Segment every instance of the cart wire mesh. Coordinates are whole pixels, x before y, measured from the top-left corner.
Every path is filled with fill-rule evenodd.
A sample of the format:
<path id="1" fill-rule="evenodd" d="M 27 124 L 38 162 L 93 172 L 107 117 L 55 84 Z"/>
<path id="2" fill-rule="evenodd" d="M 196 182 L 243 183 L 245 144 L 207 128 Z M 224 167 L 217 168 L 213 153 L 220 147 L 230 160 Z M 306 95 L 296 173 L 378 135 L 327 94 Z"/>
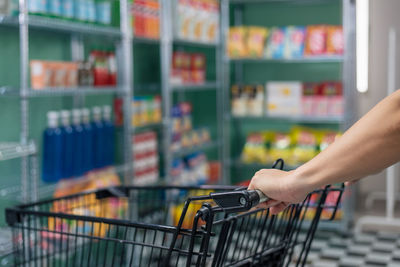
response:
<path id="1" fill-rule="evenodd" d="M 329 211 L 329 219 L 334 219 L 344 189 L 344 185 L 337 187 L 327 186 L 308 195 L 302 203 L 291 205 L 278 215 L 271 215 L 269 209 L 243 205 L 239 200 L 239 208 L 227 209 L 218 204 L 217 198 L 235 196 L 248 196 L 248 190 L 232 186 L 198 186 L 194 187 L 176 186 L 124 186 L 102 189 L 15 207 L 6 210 L 6 219 L 12 230 L 12 241 L 14 248 L 14 266 L 173 266 L 287 266 L 291 264 L 304 267 L 322 212 Z M 336 203 L 327 205 L 326 200 L 330 193 L 336 194 Z"/>

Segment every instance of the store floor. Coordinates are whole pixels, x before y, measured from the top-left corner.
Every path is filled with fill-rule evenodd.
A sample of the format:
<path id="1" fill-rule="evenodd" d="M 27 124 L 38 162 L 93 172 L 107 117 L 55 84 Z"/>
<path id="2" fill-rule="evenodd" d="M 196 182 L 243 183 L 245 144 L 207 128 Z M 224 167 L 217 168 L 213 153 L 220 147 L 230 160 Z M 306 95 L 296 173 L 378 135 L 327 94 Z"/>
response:
<path id="1" fill-rule="evenodd" d="M 388 232 L 367 232 L 357 235 L 352 235 L 349 237 L 341 236 L 336 233 L 330 232 L 324 232 L 318 231 L 314 241 L 312 245 L 308 259 L 307 267 L 345 267 L 364 266 L 368 267 L 387 266 L 393 267 L 400 266 L 400 234 L 395 234 Z"/>

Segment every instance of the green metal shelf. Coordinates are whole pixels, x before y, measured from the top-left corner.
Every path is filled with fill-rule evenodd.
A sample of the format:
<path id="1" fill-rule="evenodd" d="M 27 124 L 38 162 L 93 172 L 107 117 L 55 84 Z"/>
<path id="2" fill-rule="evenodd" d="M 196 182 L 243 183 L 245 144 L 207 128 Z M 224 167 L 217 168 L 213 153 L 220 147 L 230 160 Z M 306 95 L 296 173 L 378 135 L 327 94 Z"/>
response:
<path id="1" fill-rule="evenodd" d="M 172 90 L 177 91 L 194 91 L 209 90 L 213 90 L 217 88 L 218 86 L 216 82 L 207 82 L 203 84 L 195 84 L 189 83 L 191 84 L 173 85 L 171 86 Z"/>
<path id="2" fill-rule="evenodd" d="M 64 96 L 87 95 L 102 95 L 123 94 L 122 89 L 117 87 L 77 87 L 75 88 L 49 88 L 38 90 L 30 89 L 26 96 L 29 97 L 49 97 Z M 20 92 L 18 89 L 7 87 L 0 87 L 0 96 L 21 96 Z"/>
<path id="3" fill-rule="evenodd" d="M 8 160 L 13 159 L 19 158 L 31 155 L 35 153 L 36 153 L 36 148 L 35 143 L 31 142 L 28 144 L 24 145 L 19 143 L 11 142 L 8 142 L 4 143 L 0 143 L 0 161 Z"/>
<path id="4" fill-rule="evenodd" d="M 183 157 L 196 152 L 201 151 L 205 151 L 217 148 L 220 144 L 221 143 L 214 141 L 216 142 L 209 142 L 199 145 L 194 146 L 189 148 L 183 148 L 178 151 L 176 151 L 172 152 L 174 157 L 176 158 Z"/>
<path id="5" fill-rule="evenodd" d="M 82 22 L 78 22 L 65 20 L 56 18 L 43 17 L 41 16 L 29 15 L 28 20 L 28 25 L 33 28 L 60 32 L 71 33 L 78 33 L 92 35 L 97 35 L 110 37 L 117 38 L 121 38 L 121 31 L 116 27 L 94 24 Z M 19 24 L 18 17 L 14 16 L 0 16 L 0 25 L 18 26 Z"/>
<path id="6" fill-rule="evenodd" d="M 227 60 L 234 63 L 341 63 L 345 60 L 343 56 L 311 56 L 309 57 L 296 58 L 286 59 L 278 59 L 256 58 L 228 58 Z"/>
<path id="7" fill-rule="evenodd" d="M 251 116 L 233 116 L 229 117 L 233 120 L 240 121 L 260 121 L 271 120 L 289 122 L 296 123 L 317 124 L 340 124 L 344 122 L 344 118 L 342 117 L 338 117 L 306 116 L 296 116 L 292 117 L 278 116 L 263 116 L 259 117 Z"/>
<path id="8" fill-rule="evenodd" d="M 232 167 L 238 168 L 255 169 L 265 169 L 272 168 L 272 164 L 253 163 L 245 163 L 239 159 L 237 159 L 229 162 Z M 301 165 L 289 165 L 285 164 L 284 169 L 285 170 L 293 170 L 300 166 Z"/>
<path id="9" fill-rule="evenodd" d="M 207 42 L 199 41 L 189 40 L 178 38 L 174 38 L 173 41 L 174 44 L 181 45 L 191 46 L 200 47 L 216 48 L 219 44 L 220 43 L 212 42 Z"/>
<path id="10" fill-rule="evenodd" d="M 136 133 L 141 132 L 148 130 L 155 129 L 161 129 L 162 125 L 163 126 L 162 122 L 158 122 L 160 123 L 151 123 L 139 126 L 132 126 L 132 133 Z"/>

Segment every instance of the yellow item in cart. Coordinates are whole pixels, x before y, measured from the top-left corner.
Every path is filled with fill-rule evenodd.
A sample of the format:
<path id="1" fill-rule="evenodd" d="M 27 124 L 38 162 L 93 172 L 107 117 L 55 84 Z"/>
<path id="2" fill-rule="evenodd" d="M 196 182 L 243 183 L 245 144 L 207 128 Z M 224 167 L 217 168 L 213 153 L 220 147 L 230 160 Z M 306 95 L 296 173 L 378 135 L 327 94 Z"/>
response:
<path id="1" fill-rule="evenodd" d="M 290 164 L 297 165 L 302 164 L 310 160 L 317 155 L 318 151 L 317 150 L 317 139 L 315 131 L 311 129 L 303 127 L 294 127 L 292 130 L 292 138 L 294 145 L 292 152 L 292 156 Z"/>
<path id="2" fill-rule="evenodd" d="M 273 133 L 268 133 L 271 137 L 270 146 L 270 150 L 269 155 L 271 159 L 276 159 L 281 158 L 286 162 L 290 164 L 291 164 L 291 162 L 292 146 L 291 148 L 292 143 L 290 135 L 288 133 L 278 132 L 271 132 Z"/>
<path id="3" fill-rule="evenodd" d="M 261 133 L 251 133 L 247 138 L 246 143 L 243 149 L 241 157 L 242 162 L 247 163 L 258 163 L 265 164 L 269 161 L 267 147 L 266 149 L 264 135 Z"/>
<path id="4" fill-rule="evenodd" d="M 247 56 L 247 51 L 245 42 L 246 36 L 247 31 L 245 27 L 231 27 L 229 31 L 229 33 L 227 43 L 227 52 L 229 57 L 234 58 L 243 57 Z"/>
<path id="5" fill-rule="evenodd" d="M 247 38 L 246 47 L 247 45 L 247 56 L 252 57 L 257 57 L 259 58 L 263 56 L 264 52 L 265 43 L 268 33 L 268 29 L 263 27 L 256 27 L 252 26 L 254 27 L 248 27 Z"/>

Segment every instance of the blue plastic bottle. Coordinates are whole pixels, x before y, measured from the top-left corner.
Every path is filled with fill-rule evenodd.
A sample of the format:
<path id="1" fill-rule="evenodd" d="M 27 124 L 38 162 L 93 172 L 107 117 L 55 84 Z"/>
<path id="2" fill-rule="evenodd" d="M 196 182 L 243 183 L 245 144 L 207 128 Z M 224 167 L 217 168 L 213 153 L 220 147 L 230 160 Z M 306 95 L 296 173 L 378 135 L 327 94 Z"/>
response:
<path id="1" fill-rule="evenodd" d="M 60 129 L 58 126 L 58 120 L 59 116 L 58 112 L 51 111 L 47 113 L 48 126 L 43 135 L 43 163 L 42 178 L 44 182 L 56 182 L 61 179 L 61 169 L 62 157 L 61 159 L 62 151 L 62 134 Z"/>
<path id="2" fill-rule="evenodd" d="M 93 150 L 93 128 L 90 122 L 90 110 L 88 109 L 83 109 L 81 110 L 82 114 L 82 118 L 83 136 L 83 167 L 84 173 L 86 173 L 90 171 L 94 168 L 93 163 L 93 159 L 94 155 Z"/>
<path id="3" fill-rule="evenodd" d="M 73 176 L 78 177 L 82 176 L 84 174 L 83 155 L 83 144 L 84 132 L 83 128 L 81 124 L 81 111 L 75 108 L 72 112 L 73 123 L 72 126 L 74 134 L 74 139 L 73 164 Z"/>
<path id="4" fill-rule="evenodd" d="M 105 166 L 110 166 L 114 164 L 114 141 L 115 143 L 114 134 L 115 129 L 111 116 L 111 107 L 109 106 L 104 106 L 103 109 L 103 123 L 104 127 L 105 143 Z"/>
<path id="5" fill-rule="evenodd" d="M 65 110 L 61 112 L 61 116 L 62 128 L 61 128 L 63 144 L 62 169 L 62 178 L 71 178 L 74 174 L 73 168 L 74 146 L 74 132 L 72 126 L 71 128 L 70 119 L 70 112 Z"/>
<path id="6" fill-rule="evenodd" d="M 94 163 L 94 167 L 97 169 L 101 168 L 105 166 L 105 159 L 104 161 L 105 155 L 105 145 L 104 126 L 102 120 L 101 112 L 101 108 L 99 107 L 93 107 L 92 111 L 93 115 L 93 120 L 92 124 L 93 130 L 93 143 Z"/>

